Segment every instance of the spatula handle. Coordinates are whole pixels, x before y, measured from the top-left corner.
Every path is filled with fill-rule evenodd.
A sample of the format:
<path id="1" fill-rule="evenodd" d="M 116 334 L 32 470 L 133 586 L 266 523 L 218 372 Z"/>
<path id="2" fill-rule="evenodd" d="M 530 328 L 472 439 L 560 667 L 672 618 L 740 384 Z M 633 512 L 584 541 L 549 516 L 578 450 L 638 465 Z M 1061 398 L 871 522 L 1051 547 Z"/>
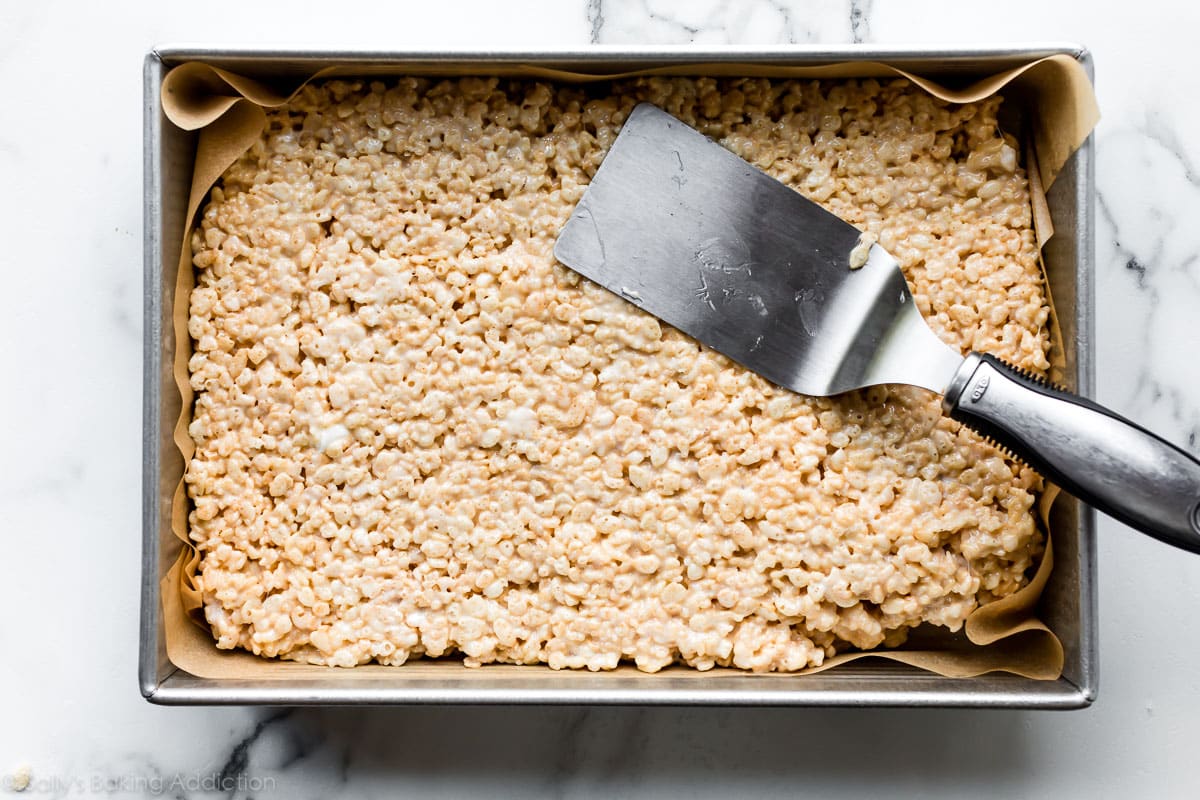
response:
<path id="1" fill-rule="evenodd" d="M 950 416 L 995 441 L 1062 488 L 1105 513 L 1157 539 L 1192 552 L 1200 553 L 1200 463 L 1182 450 L 1116 414 L 989 355 L 972 353 L 963 363 L 945 393 L 944 405 Z"/>

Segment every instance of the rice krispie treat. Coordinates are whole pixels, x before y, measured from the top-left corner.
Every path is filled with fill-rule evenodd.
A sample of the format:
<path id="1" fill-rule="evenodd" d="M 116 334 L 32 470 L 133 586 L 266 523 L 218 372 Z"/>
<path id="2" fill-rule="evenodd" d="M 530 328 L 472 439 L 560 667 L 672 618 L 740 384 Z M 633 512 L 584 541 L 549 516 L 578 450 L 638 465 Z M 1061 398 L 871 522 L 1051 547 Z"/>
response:
<path id="1" fill-rule="evenodd" d="M 197 580 L 217 646 L 323 665 L 401 664 L 413 656 L 459 654 L 470 665 L 501 662 L 608 670 L 627 660 L 650 672 L 678 661 L 702 669 L 724 664 L 757 671 L 802 670 L 843 649 L 894 645 L 924 622 L 957 630 L 975 608 L 1020 588 L 1044 546 L 1031 509 L 1040 479 L 940 413 L 938 396 L 898 385 L 817 400 L 779 389 L 555 263 L 552 243 L 635 103 L 652 101 L 865 231 L 899 259 L 929 325 L 954 347 L 990 352 L 1038 373 L 1047 367 L 1047 315 L 1025 178 L 1013 141 L 997 129 L 998 97 L 959 107 L 935 100 L 904 81 L 824 82 L 650 78 L 586 87 L 478 79 L 316 83 L 269 116 L 263 137 L 214 187 L 192 241 L 197 280 L 190 307 L 195 454 L 187 467 L 191 536 L 203 556 Z"/>

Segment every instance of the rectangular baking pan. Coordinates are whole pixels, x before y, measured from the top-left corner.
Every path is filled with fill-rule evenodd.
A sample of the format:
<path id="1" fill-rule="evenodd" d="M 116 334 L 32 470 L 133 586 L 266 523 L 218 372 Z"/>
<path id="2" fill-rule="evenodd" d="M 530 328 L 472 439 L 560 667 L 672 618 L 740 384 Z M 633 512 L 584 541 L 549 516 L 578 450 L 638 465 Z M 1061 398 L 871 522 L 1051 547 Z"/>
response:
<path id="1" fill-rule="evenodd" d="M 526 704 L 912 706 L 1080 708 L 1093 702 L 1097 683 L 1094 511 L 1068 497 L 1054 504 L 1056 566 L 1043 597 L 1042 617 L 1061 639 L 1067 655 L 1061 679 L 1041 682 L 1002 673 L 967 679 L 946 678 L 883 660 L 866 660 L 809 676 L 659 673 L 581 673 L 537 667 L 467 668 L 451 663 L 430 662 L 398 668 L 389 677 L 349 680 L 332 668 L 327 679 L 284 682 L 204 679 L 178 669 L 166 658 L 159 582 L 175 560 L 181 545 L 170 530 L 170 503 L 185 465 L 171 437 L 181 406 L 172 374 L 175 344 L 171 313 L 196 136 L 172 126 L 163 115 L 160 102 L 161 78 L 174 65 L 196 60 L 262 79 L 297 79 L 328 65 L 346 65 L 376 74 L 503 74 L 506 66 L 531 64 L 577 71 L 612 71 L 718 62 L 790 66 L 849 61 L 883 61 L 949 83 L 962 83 L 1059 52 L 1072 56 L 1092 75 L 1091 55 L 1078 45 L 1052 43 L 974 48 L 799 46 L 761 48 L 601 47 L 571 51 L 499 51 L 409 52 L 234 49 L 198 46 L 163 46 L 147 53 L 144 69 L 144 334 L 143 533 L 139 681 L 142 695 L 157 704 Z M 1087 398 L 1094 392 L 1093 143 L 1090 136 L 1061 172 L 1047 197 L 1057 232 L 1044 250 L 1046 268 L 1064 338 L 1067 386 Z"/>

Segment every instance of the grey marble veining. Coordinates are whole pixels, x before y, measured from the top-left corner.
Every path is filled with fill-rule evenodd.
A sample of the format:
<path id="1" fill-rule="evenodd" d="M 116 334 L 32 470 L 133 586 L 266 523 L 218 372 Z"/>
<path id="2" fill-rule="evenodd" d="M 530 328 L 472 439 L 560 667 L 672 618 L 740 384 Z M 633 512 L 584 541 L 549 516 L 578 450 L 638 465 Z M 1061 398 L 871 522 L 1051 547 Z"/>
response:
<path id="1" fill-rule="evenodd" d="M 592 42 L 610 44 L 641 42 L 729 44 L 743 42 L 774 44 L 855 41 L 869 41 L 871 0 L 839 0 L 835 2 L 805 3 L 792 0 L 699 0 L 692 2 L 653 0 L 588 0 L 586 7 Z"/>
<path id="2" fill-rule="evenodd" d="M 1098 172 L 1097 208 L 1101 230 L 1107 235 L 1099 242 L 1098 255 L 1119 292 L 1101 295 L 1101 302 L 1115 301 L 1121 308 L 1124 341 L 1117 345 L 1141 352 L 1125 385 L 1115 387 L 1118 399 L 1129 404 L 1130 413 L 1166 414 L 1171 433 L 1194 449 L 1200 428 L 1200 386 L 1194 370 L 1188 368 L 1200 346 L 1191 309 L 1200 297 L 1200 242 L 1195 235 L 1191 212 L 1200 209 L 1200 182 L 1187 149 L 1182 145 L 1172 122 L 1160 111 L 1153 111 L 1137 122 L 1130 120 L 1103 137 L 1105 169 Z"/>
<path id="3" fill-rule="evenodd" d="M 135 690 L 141 307 L 140 56 L 157 41 L 300 42 L 386 47 L 680 43 L 1083 41 L 1095 51 L 1103 120 L 1098 131 L 1097 323 L 1099 398 L 1197 452 L 1200 399 L 1200 149 L 1192 134 L 1200 120 L 1200 77 L 1190 58 L 1200 10 L 1167 0 L 1074 4 L 1011 0 L 1002 6 L 934 0 L 745 0 L 571 0 L 560 2 L 466 0 L 458 5 L 367 2 L 346 20 L 314 0 L 255 4 L 212 0 L 203 9 L 133 0 L 73 6 L 54 1 L 0 5 L 0 70 L 10 111 L 0 129 L 0 218 L 5 221 L 0 337 L 6 381 L 0 400 L 7 447 L 0 463 L 0 507 L 6 554 L 0 558 L 0 684 L 5 714 L 0 730 L 0 794 L 13 788 L 27 768 L 31 797 L 650 797 L 920 796 L 925 797 L 1194 797 L 1191 768 L 1200 711 L 1195 675 L 1200 625 L 1188 611 L 1200 600 L 1200 560 L 1101 523 L 1102 689 L 1095 708 L 1071 714 L 970 711 L 482 708 L 340 709 L 165 709 L 145 705 Z"/>
<path id="4" fill-rule="evenodd" d="M 871 16 L 874 0 L 850 0 L 849 15 L 850 19 L 851 39 L 853 43 L 871 42 L 870 25 Z"/>
<path id="5" fill-rule="evenodd" d="M 708 709 L 416 708 L 361 711 L 348 709 L 257 711 L 198 775 L 218 775 L 225 785 L 249 787 L 255 782 L 287 797 L 330 797 L 352 789 L 355 796 L 385 796 L 402 782 L 412 796 L 435 798 L 480 794 L 503 797 L 581 797 L 585 796 L 796 797 L 801 788 L 820 797 L 839 792 L 858 797 L 887 780 L 895 790 L 962 796 L 983 780 L 995 791 L 1012 795 L 1023 784 L 1025 772 L 1043 769 L 1048 761 L 1022 740 L 1022 729 L 1033 715 L 1005 715 L 988 726 L 992 746 L 1006 755 L 1002 764 L 961 734 L 973 722 L 972 712 L 948 711 L 902 715 L 860 710 L 822 716 L 816 727 L 809 712 L 780 709 Z M 936 782 L 912 766 L 927 758 L 931 747 L 942 755 Z M 156 767 L 160 783 L 176 779 L 176 775 Z"/>

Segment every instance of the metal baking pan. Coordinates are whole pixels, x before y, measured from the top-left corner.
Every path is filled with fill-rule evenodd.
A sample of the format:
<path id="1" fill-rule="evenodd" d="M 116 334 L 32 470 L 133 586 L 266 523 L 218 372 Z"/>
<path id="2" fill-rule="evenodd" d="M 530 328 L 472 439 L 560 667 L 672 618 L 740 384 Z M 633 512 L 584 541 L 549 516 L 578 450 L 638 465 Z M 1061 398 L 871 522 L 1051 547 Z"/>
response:
<path id="1" fill-rule="evenodd" d="M 143 544 L 139 677 L 142 695 L 157 704 L 405 704 L 422 703 L 700 705 L 920 706 L 1080 708 L 1093 702 L 1097 683 L 1094 512 L 1067 496 L 1055 504 L 1055 568 L 1043 598 L 1042 617 L 1061 639 L 1067 654 L 1062 678 L 1040 682 L 1002 673 L 966 679 L 946 678 L 882 660 L 867 660 L 806 677 L 707 673 L 702 680 L 672 674 L 580 673 L 537 667 L 471 670 L 452 663 L 430 663 L 418 670 L 398 668 L 388 677 L 348 680 L 331 668 L 328 678 L 299 682 L 227 681 L 199 678 L 175 667 L 166 656 L 161 616 L 160 580 L 175 559 L 181 546 L 170 530 L 170 505 L 184 465 L 171 437 L 181 404 L 172 375 L 174 348 L 171 309 L 196 137 L 167 123 L 160 106 L 160 83 L 170 67 L 193 59 L 259 78 L 297 78 L 334 64 L 399 74 L 503 74 L 507 65 L 530 64 L 580 71 L 726 62 L 765 65 L 802 65 L 854 60 L 883 61 L 947 82 L 986 76 L 1054 53 L 1068 53 L 1092 73 L 1090 54 L 1078 45 L 1056 43 L 976 48 L 801 46 L 761 48 L 700 48 L 598 47 L 585 50 L 423 52 L 260 50 L 194 46 L 157 47 L 147 54 L 144 71 L 144 275 Z M 1093 143 L 1090 137 L 1062 170 L 1047 197 L 1057 232 L 1043 253 L 1064 339 L 1068 387 L 1086 397 L 1094 393 Z"/>

